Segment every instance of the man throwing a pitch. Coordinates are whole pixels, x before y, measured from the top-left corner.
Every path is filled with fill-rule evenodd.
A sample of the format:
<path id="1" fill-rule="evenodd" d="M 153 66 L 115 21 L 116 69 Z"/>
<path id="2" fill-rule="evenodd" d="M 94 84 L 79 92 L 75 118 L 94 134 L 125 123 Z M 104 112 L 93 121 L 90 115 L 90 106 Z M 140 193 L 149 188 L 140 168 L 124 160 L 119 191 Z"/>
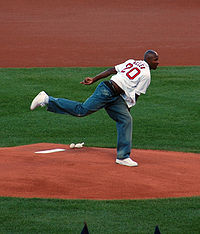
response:
<path id="1" fill-rule="evenodd" d="M 33 100 L 30 109 L 33 110 L 39 106 L 47 106 L 47 110 L 53 112 L 63 114 L 69 114 L 74 116 L 81 117 L 91 114 L 102 108 L 106 110 L 109 116 L 116 122 L 117 130 L 117 156 L 116 163 L 127 166 L 138 166 L 138 163 L 134 161 L 130 158 L 132 143 L 132 117 L 129 111 L 131 107 L 135 105 L 137 100 L 141 94 L 145 94 L 147 89 L 150 84 L 151 78 L 150 69 L 156 69 L 159 63 L 158 59 L 159 59 L 157 52 L 149 50 L 144 53 L 144 60 L 138 60 L 130 59 L 123 63 L 108 69 L 99 74 L 94 77 L 87 77 L 80 83 L 86 85 L 90 85 L 99 80 L 112 75 L 111 79 L 108 81 L 104 81 L 99 84 L 94 92 L 86 101 L 82 103 L 62 98 L 56 98 L 49 96 L 43 91 L 38 94 Z"/>

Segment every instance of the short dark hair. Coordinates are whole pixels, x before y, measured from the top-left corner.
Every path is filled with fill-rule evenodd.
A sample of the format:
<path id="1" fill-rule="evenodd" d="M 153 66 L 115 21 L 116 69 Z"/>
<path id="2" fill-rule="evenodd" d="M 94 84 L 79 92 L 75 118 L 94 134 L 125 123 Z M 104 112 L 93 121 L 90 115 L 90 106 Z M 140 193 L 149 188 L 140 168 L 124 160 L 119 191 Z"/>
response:
<path id="1" fill-rule="evenodd" d="M 153 50 L 147 50 L 144 55 L 144 60 L 147 60 L 151 57 L 157 55 L 157 52 Z"/>

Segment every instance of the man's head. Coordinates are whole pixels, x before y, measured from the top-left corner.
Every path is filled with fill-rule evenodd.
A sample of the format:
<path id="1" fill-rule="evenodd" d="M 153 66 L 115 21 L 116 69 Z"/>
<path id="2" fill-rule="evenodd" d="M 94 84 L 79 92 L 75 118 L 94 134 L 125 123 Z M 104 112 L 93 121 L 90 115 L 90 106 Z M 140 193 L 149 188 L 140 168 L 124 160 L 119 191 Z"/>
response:
<path id="1" fill-rule="evenodd" d="M 159 59 L 158 53 L 153 50 L 147 50 L 144 55 L 144 61 L 147 62 L 150 68 L 151 69 L 156 70 L 159 63 L 158 59 Z"/>

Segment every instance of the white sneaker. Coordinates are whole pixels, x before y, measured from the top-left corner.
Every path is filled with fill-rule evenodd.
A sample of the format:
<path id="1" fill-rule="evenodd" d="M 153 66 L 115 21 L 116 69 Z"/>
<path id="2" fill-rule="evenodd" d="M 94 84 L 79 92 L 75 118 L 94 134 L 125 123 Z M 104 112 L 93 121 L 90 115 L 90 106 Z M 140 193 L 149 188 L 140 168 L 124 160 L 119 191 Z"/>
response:
<path id="1" fill-rule="evenodd" d="M 116 163 L 121 165 L 130 166 L 131 167 L 132 166 L 133 167 L 138 166 L 138 163 L 134 161 L 130 158 L 125 158 L 127 159 L 116 159 Z"/>
<path id="2" fill-rule="evenodd" d="M 31 104 L 30 109 L 33 110 L 37 107 L 40 106 L 44 106 L 48 103 L 49 97 L 44 91 L 41 91 L 33 100 Z"/>

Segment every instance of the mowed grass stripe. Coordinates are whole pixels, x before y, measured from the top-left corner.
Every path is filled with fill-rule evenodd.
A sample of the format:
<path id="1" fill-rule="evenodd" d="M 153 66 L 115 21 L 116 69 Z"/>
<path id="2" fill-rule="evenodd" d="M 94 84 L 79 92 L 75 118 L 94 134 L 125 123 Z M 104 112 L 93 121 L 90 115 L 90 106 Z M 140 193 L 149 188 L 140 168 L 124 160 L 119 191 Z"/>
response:
<path id="1" fill-rule="evenodd" d="M 85 220 L 87 222 L 90 233 L 112 233 L 116 234 L 133 233 L 154 233 L 155 227 L 158 224 L 161 233 L 173 233 L 178 234 L 199 233 L 200 227 L 199 219 L 200 219 L 200 197 L 193 197 L 189 198 L 167 199 L 137 200 L 104 201 L 74 200 L 40 199 L 6 198 L 0 198 L 1 212 L 0 211 L 1 222 L 0 233 L 70 233 L 68 234 L 81 233 Z"/>
<path id="2" fill-rule="evenodd" d="M 107 68 L 32 68 L 22 69 L 18 68 L 16 69 L 0 69 L 0 74 L 1 98 L 0 107 L 1 139 L 0 146 L 12 146 L 42 142 L 46 142 L 68 144 L 75 142 L 84 141 L 88 146 L 107 147 L 116 147 L 117 136 L 116 131 L 115 122 L 110 119 L 105 111 L 101 110 L 89 116 L 82 118 L 78 118 L 67 115 L 62 115 L 50 113 L 41 108 L 39 108 L 32 112 L 29 109 L 30 104 L 35 95 L 43 89 L 50 95 L 56 97 L 62 97 L 82 102 L 91 95 L 99 82 L 90 86 L 81 85 L 80 82 L 87 76 L 92 76 Z M 146 94 L 140 97 L 136 106 L 132 108 L 131 112 L 134 120 L 133 129 L 133 148 L 153 149 L 190 152 L 199 153 L 200 149 L 199 143 L 200 121 L 199 117 L 200 113 L 199 105 L 200 95 L 200 67 L 161 67 L 157 70 L 152 72 L 152 82 Z"/>

